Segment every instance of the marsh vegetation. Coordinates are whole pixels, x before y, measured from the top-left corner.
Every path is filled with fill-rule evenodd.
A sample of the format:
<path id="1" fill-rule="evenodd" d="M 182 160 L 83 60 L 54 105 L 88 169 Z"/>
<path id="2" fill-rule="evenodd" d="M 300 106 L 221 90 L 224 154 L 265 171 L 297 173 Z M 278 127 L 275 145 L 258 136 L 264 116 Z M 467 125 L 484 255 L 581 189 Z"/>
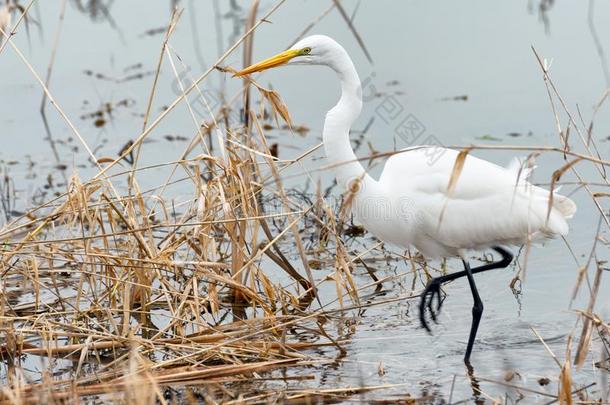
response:
<path id="1" fill-rule="evenodd" d="M 450 63 L 472 73 L 455 78 L 424 52 L 446 36 L 442 24 L 452 24 L 452 6 L 385 3 L 374 10 L 366 1 L 289 2 L 283 1 L 182 1 L 150 2 L 6 0 L 0 7 L 4 150 L 0 152 L 0 217 L 2 245 L 0 271 L 0 400 L 4 403 L 269 403 L 303 404 L 316 403 L 608 403 L 610 359 L 610 279 L 608 272 L 610 96 L 604 43 L 610 7 L 594 2 L 565 6 L 546 1 L 507 6 L 545 49 L 524 47 L 512 31 L 478 40 L 450 25 L 458 49 L 469 54 Z M 426 262 L 417 251 L 400 251 L 372 237 L 349 216 L 350 195 L 341 195 L 333 181 L 333 167 L 323 161 L 319 138 L 324 108 L 336 96 L 327 76 L 303 79 L 295 72 L 244 79 L 231 79 L 233 69 L 249 65 L 258 56 L 282 49 L 308 33 L 329 31 L 346 40 L 361 66 L 366 112 L 352 136 L 357 153 L 374 174 L 400 147 L 433 142 L 501 161 L 508 155 L 521 155 L 540 166 L 534 182 L 570 195 L 580 205 L 570 237 L 541 246 L 522 246 L 510 271 L 479 281 L 489 305 L 473 370 L 465 370 L 461 361 L 469 320 L 470 298 L 459 281 L 445 288 L 446 300 L 453 302 L 431 337 L 419 326 L 417 307 L 422 289 L 433 275 L 455 271 L 455 261 Z M 496 64 L 466 59 L 484 48 L 487 43 L 520 43 L 512 58 L 532 62 L 521 70 L 529 74 L 500 77 L 489 73 Z M 406 55 L 374 44 L 389 42 L 387 31 L 427 26 L 422 15 L 438 25 L 416 44 L 405 40 Z M 573 31 L 561 24 L 576 10 L 583 23 L 577 26 L 589 48 L 572 58 L 581 45 L 560 42 Z M 499 24 L 491 11 L 468 5 L 468 12 L 481 23 Z M 404 122 L 417 125 L 417 136 L 400 130 Z M 389 18 L 387 29 L 368 19 L 381 16 Z M 479 253 L 472 260 L 483 263 L 491 259 Z M 545 58 L 547 49 L 558 53 L 558 59 Z M 537 86 L 531 93 L 509 92 Z M 407 80 L 411 66 L 417 79 Z M 475 50 L 461 43 L 473 40 Z"/>

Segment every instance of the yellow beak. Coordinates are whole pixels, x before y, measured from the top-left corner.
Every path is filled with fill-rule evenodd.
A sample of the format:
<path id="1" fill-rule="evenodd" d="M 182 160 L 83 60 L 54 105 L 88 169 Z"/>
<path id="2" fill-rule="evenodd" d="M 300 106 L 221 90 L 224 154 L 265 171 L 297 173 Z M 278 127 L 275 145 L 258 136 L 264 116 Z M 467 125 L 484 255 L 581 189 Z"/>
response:
<path id="1" fill-rule="evenodd" d="M 301 54 L 299 50 L 287 50 L 267 59 L 260 62 L 252 65 L 234 74 L 234 76 L 240 77 L 249 74 L 262 71 L 285 64 L 293 58 Z"/>

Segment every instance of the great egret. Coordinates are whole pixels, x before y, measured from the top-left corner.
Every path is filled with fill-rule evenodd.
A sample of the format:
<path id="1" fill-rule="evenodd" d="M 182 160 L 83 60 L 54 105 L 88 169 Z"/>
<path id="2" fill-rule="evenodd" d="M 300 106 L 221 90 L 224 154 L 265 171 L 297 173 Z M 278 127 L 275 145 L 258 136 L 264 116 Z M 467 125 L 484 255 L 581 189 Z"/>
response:
<path id="1" fill-rule="evenodd" d="M 463 261 L 464 271 L 434 278 L 429 281 L 421 297 L 420 308 L 420 320 L 423 327 L 430 331 L 424 312 L 429 310 L 434 321 L 441 308 L 440 285 L 466 275 L 473 297 L 472 324 L 464 360 L 468 365 L 483 309 L 483 305 L 472 274 L 488 270 L 507 267 L 513 259 L 512 254 L 503 247 L 539 241 L 568 233 L 567 219 L 573 216 L 577 208 L 569 198 L 530 184 L 527 180 L 530 170 L 515 160 L 506 168 L 454 150 L 428 146 L 409 148 L 388 158 L 379 180 L 373 179 L 365 170 L 356 157 L 350 144 L 349 133 L 351 125 L 361 112 L 362 104 L 361 82 L 353 63 L 345 49 L 331 38 L 321 35 L 305 37 L 288 50 L 237 72 L 237 77 L 283 65 L 326 65 L 336 72 L 341 84 L 341 99 L 327 114 L 323 130 L 323 142 L 327 159 L 335 165 L 337 183 L 352 195 L 351 206 L 355 219 L 378 238 L 403 248 L 414 246 L 427 258 L 458 257 Z M 500 261 L 473 268 L 469 266 L 466 251 L 491 249 L 502 255 Z M 438 303 L 433 309 L 435 297 Z"/>

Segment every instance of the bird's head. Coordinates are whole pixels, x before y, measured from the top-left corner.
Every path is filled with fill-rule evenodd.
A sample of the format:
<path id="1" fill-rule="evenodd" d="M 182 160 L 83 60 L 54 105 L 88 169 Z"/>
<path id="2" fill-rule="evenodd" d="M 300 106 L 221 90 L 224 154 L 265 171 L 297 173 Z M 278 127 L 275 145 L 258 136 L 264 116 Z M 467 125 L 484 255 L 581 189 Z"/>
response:
<path id="1" fill-rule="evenodd" d="M 242 76 L 280 66 L 287 65 L 327 65 L 333 67 L 336 58 L 346 51 L 334 40 L 324 35 L 312 35 L 301 40 L 287 50 L 269 58 L 245 68 L 234 75 L 237 76 Z"/>

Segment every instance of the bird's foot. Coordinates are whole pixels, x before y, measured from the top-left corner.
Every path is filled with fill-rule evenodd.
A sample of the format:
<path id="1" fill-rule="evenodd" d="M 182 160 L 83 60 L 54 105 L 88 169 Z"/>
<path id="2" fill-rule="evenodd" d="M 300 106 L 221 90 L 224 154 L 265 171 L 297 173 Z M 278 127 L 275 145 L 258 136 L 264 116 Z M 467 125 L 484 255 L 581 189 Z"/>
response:
<path id="1" fill-rule="evenodd" d="M 420 318 L 421 326 L 431 333 L 431 330 L 426 320 L 425 313 L 427 308 L 430 313 L 430 318 L 437 324 L 437 316 L 440 311 L 444 299 L 441 295 L 441 286 L 442 282 L 437 278 L 433 278 L 428 283 L 422 294 L 419 308 L 420 312 Z M 434 308 L 434 302 L 436 298 L 436 308 Z"/>

